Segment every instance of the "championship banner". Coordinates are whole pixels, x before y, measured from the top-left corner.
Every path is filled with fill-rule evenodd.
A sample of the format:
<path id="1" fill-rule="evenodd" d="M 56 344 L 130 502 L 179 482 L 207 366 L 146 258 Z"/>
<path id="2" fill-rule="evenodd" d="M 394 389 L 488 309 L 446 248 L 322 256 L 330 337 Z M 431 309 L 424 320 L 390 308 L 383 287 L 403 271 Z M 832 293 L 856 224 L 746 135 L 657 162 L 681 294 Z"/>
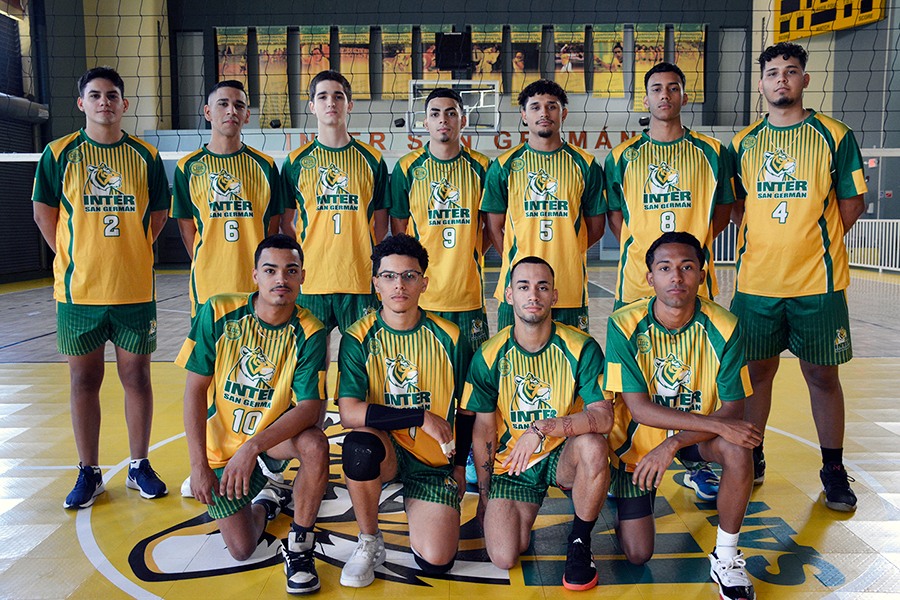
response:
<path id="1" fill-rule="evenodd" d="M 686 81 L 685 88 L 689 102 L 703 103 L 705 99 L 704 77 L 705 73 L 705 44 L 706 24 L 675 24 L 674 29 L 675 53 L 675 64 L 681 68 L 684 73 Z"/>
<path id="2" fill-rule="evenodd" d="M 369 70 L 369 57 L 370 25 L 362 26 L 339 26 L 340 68 L 340 73 L 344 75 L 350 83 L 354 99 L 370 99 Z"/>
<path id="3" fill-rule="evenodd" d="M 261 105 L 259 121 L 261 129 L 274 128 L 291 128 L 291 122 L 288 86 L 287 61 L 287 27 L 256 27 L 257 36 Z"/>
<path id="4" fill-rule="evenodd" d="M 412 30 L 412 25 L 384 25 L 382 31 L 383 99 L 407 99 L 409 94 L 409 82 L 411 78 Z"/>
<path id="5" fill-rule="evenodd" d="M 512 48 L 512 82 L 511 86 L 512 104 L 517 106 L 518 102 L 517 95 L 530 83 L 540 78 L 540 46 L 542 39 L 542 25 L 510 25 Z"/>
<path id="6" fill-rule="evenodd" d="M 302 26 L 299 28 L 300 40 L 301 64 L 301 89 L 306 92 L 313 77 L 322 71 L 330 69 L 330 37 L 331 31 L 330 26 Z"/>
<path id="7" fill-rule="evenodd" d="M 593 25 L 593 96 L 619 98 L 624 97 L 623 51 L 623 29 L 615 25 L 605 24 Z"/>
<path id="8" fill-rule="evenodd" d="M 471 25 L 472 57 L 475 66 L 472 79 L 478 81 L 502 81 L 501 47 L 502 43 L 502 25 Z"/>
<path id="9" fill-rule="evenodd" d="M 565 89 L 567 93 L 585 93 L 585 54 L 584 50 L 585 32 L 585 25 L 554 25 L 555 61 L 555 81 Z"/>
<path id="10" fill-rule="evenodd" d="M 635 66 L 634 85 L 635 89 L 633 111 L 638 112 L 648 112 L 643 105 L 645 95 L 644 75 L 655 65 L 664 60 L 665 24 L 636 24 L 634 32 L 635 56 Z"/>
<path id="11" fill-rule="evenodd" d="M 439 71 L 436 65 L 436 35 L 438 32 L 445 33 L 449 33 L 453 31 L 452 25 L 420 25 L 423 63 L 423 80 L 452 80 L 452 71 Z"/>
<path id="12" fill-rule="evenodd" d="M 248 31 L 246 27 L 216 27 L 216 34 L 218 61 L 218 81 L 227 80 L 237 80 L 242 82 L 246 88 L 248 75 L 247 66 L 247 55 Z"/>
<path id="13" fill-rule="evenodd" d="M 887 2 L 883 0 L 845 0 L 840 3 L 822 0 L 802 3 L 795 0 L 774 0 L 774 42 L 779 42 L 793 40 L 876 22 L 885 19 L 885 9 Z"/>

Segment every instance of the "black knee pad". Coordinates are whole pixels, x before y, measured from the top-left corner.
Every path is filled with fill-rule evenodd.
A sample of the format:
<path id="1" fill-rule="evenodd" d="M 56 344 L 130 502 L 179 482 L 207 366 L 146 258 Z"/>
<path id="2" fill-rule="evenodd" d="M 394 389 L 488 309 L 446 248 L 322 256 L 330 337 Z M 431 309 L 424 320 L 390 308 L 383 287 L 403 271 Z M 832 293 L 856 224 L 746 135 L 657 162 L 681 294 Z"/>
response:
<path id="1" fill-rule="evenodd" d="M 345 436 L 342 451 L 343 470 L 346 477 L 355 481 L 369 481 L 377 479 L 380 475 L 380 466 L 386 455 L 385 449 L 382 440 L 373 433 L 353 431 Z"/>
<path id="2" fill-rule="evenodd" d="M 449 571 L 453 566 L 455 562 L 455 557 L 448 563 L 444 565 L 434 565 L 428 562 L 423 558 L 413 549 L 414 558 L 421 570 L 427 575 L 441 575 Z"/>
<path id="3" fill-rule="evenodd" d="M 640 519 L 654 514 L 654 507 L 656 494 L 656 490 L 648 494 L 633 498 L 616 498 L 617 513 L 620 521 Z"/>

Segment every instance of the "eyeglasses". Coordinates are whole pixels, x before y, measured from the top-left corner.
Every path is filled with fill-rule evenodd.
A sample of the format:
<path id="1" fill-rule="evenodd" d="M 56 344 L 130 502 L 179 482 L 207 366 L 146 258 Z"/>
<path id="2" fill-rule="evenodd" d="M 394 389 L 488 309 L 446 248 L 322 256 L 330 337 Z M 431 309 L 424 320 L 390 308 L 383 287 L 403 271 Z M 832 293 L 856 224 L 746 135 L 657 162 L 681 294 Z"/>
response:
<path id="1" fill-rule="evenodd" d="M 416 283 L 423 274 L 420 272 L 413 270 L 409 270 L 401 273 L 397 273 L 392 271 L 383 271 L 377 274 L 377 276 L 390 283 L 395 283 L 399 277 L 403 283 L 411 284 Z"/>

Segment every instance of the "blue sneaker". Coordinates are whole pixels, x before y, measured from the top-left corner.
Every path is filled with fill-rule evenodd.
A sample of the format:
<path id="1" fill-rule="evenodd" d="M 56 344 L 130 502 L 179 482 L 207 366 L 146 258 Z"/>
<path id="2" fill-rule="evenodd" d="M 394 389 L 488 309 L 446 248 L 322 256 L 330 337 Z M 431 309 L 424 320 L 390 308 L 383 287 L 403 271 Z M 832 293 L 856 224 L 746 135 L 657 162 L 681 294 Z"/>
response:
<path id="1" fill-rule="evenodd" d="M 685 476 L 684 483 L 687 487 L 692 488 L 700 499 L 707 501 L 711 501 L 716 500 L 718 494 L 720 479 L 711 469 L 707 464 L 700 468 L 700 469 L 688 472 Z"/>
<path id="2" fill-rule="evenodd" d="M 140 491 L 141 496 L 148 499 L 155 499 L 165 496 L 168 492 L 166 485 L 160 479 L 158 475 L 151 467 L 148 459 L 141 459 L 137 467 L 130 467 L 126 481 L 126 487 Z"/>
<path id="3" fill-rule="evenodd" d="M 477 482 L 477 474 L 476 469 L 474 463 L 473 455 L 471 451 L 467 459 L 466 468 L 466 479 L 467 483 L 475 485 Z"/>
<path id="4" fill-rule="evenodd" d="M 79 474 L 76 484 L 74 488 L 67 497 L 63 505 L 67 509 L 74 509 L 87 508 L 93 504 L 97 496 L 105 492 L 105 487 L 99 467 L 93 466 L 84 466 L 79 462 Z"/>

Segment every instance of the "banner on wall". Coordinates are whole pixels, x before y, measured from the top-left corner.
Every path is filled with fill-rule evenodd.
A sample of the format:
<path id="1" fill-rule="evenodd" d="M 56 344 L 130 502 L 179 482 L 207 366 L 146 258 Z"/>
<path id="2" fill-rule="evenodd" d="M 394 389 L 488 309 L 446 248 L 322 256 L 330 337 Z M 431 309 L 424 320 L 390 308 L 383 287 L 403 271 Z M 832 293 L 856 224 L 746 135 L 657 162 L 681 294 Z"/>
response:
<path id="1" fill-rule="evenodd" d="M 218 81 L 227 80 L 237 80 L 242 82 L 246 88 L 248 75 L 247 66 L 248 29 L 244 27 L 216 27 L 216 37 L 218 57 Z"/>
<path id="2" fill-rule="evenodd" d="M 382 27 L 383 99 L 407 99 L 409 92 L 409 82 L 411 78 L 412 32 L 412 25 L 387 25 Z"/>
<path id="3" fill-rule="evenodd" d="M 487 81 L 491 80 L 502 81 L 502 68 L 501 57 L 502 35 L 503 25 L 471 25 L 472 57 L 474 64 L 473 80 L 480 81 Z M 504 92 L 501 82 L 501 93 Z"/>
<path id="4" fill-rule="evenodd" d="M 876 22 L 885 18 L 885 9 L 887 4 L 886 0 L 845 0 L 840 3 L 822 1 L 814 2 L 799 2 L 795 0 L 774 0 L 774 42 L 779 42 L 798 39 Z"/>
<path id="5" fill-rule="evenodd" d="M 585 25 L 554 25 L 555 61 L 555 81 L 569 93 L 585 93 Z"/>
<path id="6" fill-rule="evenodd" d="M 705 74 L 705 37 L 707 24 L 675 24 L 674 29 L 675 55 L 675 62 L 684 72 L 686 82 L 685 86 L 689 102 L 704 102 L 705 98 L 704 78 Z"/>
<path id="7" fill-rule="evenodd" d="M 512 52 L 512 77 L 511 88 L 513 105 L 518 105 L 517 95 L 529 84 L 540 78 L 540 46 L 542 39 L 542 25 L 510 25 Z"/>
<path id="8" fill-rule="evenodd" d="M 287 27 L 257 27 L 257 39 L 261 102 L 259 122 L 260 129 L 273 128 L 291 128 L 290 106 L 288 88 L 287 59 Z"/>
<path id="9" fill-rule="evenodd" d="M 439 71 L 436 65 L 436 35 L 438 32 L 445 33 L 449 33 L 453 31 L 452 25 L 421 25 L 420 28 L 422 49 L 423 69 L 423 79 L 428 80 L 452 80 L 452 71 Z"/>
<path id="10" fill-rule="evenodd" d="M 301 66 L 301 87 L 304 93 L 308 90 L 310 82 L 315 75 L 322 71 L 330 69 L 330 26 L 302 26 L 299 28 L 300 38 Z"/>
<path id="11" fill-rule="evenodd" d="M 635 68 L 634 85 L 635 89 L 633 110 L 637 112 L 648 112 L 643 103 L 645 96 L 644 76 L 653 66 L 664 60 L 665 24 L 636 24 L 634 32 L 635 58 Z"/>
<path id="12" fill-rule="evenodd" d="M 622 27 L 608 24 L 593 25 L 593 96 L 619 98 L 624 97 L 624 87 L 623 58 L 624 52 Z"/>
<path id="13" fill-rule="evenodd" d="M 370 25 L 361 26 L 339 26 L 340 72 L 347 78 L 350 83 L 354 99 L 370 99 L 369 72 L 369 57 Z"/>

